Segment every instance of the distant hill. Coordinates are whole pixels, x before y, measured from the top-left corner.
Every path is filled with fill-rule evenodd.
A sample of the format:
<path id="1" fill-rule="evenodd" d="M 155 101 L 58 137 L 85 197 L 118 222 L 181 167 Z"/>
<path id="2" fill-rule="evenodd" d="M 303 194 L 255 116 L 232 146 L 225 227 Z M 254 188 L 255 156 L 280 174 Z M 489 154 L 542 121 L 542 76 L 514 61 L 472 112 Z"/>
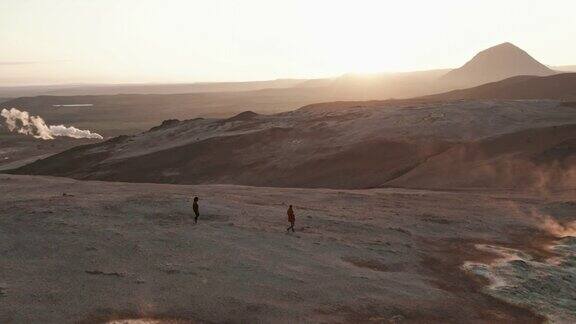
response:
<path id="1" fill-rule="evenodd" d="M 442 69 L 438 70 L 434 70 L 394 73 L 358 74 L 346 74 L 331 80 L 327 87 L 327 90 L 340 96 L 339 100 L 363 100 L 386 99 L 402 99 L 434 93 L 451 89 L 453 88 L 445 88 L 442 84 L 437 82 L 438 78 L 450 71 L 449 69 Z M 312 84 L 309 80 L 306 84 Z"/>
<path id="2" fill-rule="evenodd" d="M 557 73 L 555 71 L 540 63 L 523 50 L 510 43 L 503 43 L 480 52 L 464 65 L 449 72 L 439 79 L 439 81 L 449 87 L 455 88 L 462 87 L 468 87 L 501 80 L 515 76 L 522 75 L 547 76 Z"/>
<path id="3" fill-rule="evenodd" d="M 568 65 L 566 66 L 556 66 L 552 68 L 555 70 L 561 72 L 576 72 L 576 65 Z"/>
<path id="4" fill-rule="evenodd" d="M 500 81 L 486 84 L 468 89 L 456 90 L 444 93 L 422 97 L 419 99 L 434 100 L 459 100 L 510 99 L 514 100 L 521 99 L 544 99 L 567 100 L 576 100 L 576 73 L 564 73 L 544 77 L 532 76 L 519 76 L 510 78 Z"/>
<path id="5" fill-rule="evenodd" d="M 338 78 L 311 80 L 295 84 L 288 81 L 277 81 L 275 85 L 291 86 L 282 88 L 270 88 L 248 91 L 233 91 L 166 94 L 75 95 L 71 96 L 62 96 L 46 95 L 30 97 L 21 97 L 0 102 L 0 108 L 18 108 L 42 117 L 51 124 L 68 124 L 92 130 L 106 136 L 138 133 L 159 124 L 165 119 L 189 119 L 199 117 L 228 117 L 246 110 L 267 114 L 292 110 L 309 104 L 342 100 L 363 100 L 397 98 L 403 98 L 434 93 L 431 86 L 436 78 L 444 72 L 440 71 L 362 75 L 346 75 Z M 225 84 L 212 84 L 210 89 L 234 89 L 241 84 L 225 86 Z M 175 89 L 183 85 L 166 85 L 167 89 Z M 150 86 L 146 91 L 157 91 L 161 89 Z M 126 86 L 115 89 L 122 90 L 136 89 Z M 257 83 L 250 86 L 272 85 L 265 83 Z M 92 106 L 77 106 L 83 104 Z"/>
<path id="6" fill-rule="evenodd" d="M 304 105 L 325 101 L 331 101 L 335 99 L 326 91 L 319 91 L 314 88 L 283 88 L 281 89 L 268 89 L 252 91 L 175 94 L 145 94 L 97 95 L 65 96 L 47 96 L 21 97 L 4 102 L 0 102 L 0 109 L 16 107 L 42 117 L 50 124 L 70 124 L 80 128 L 90 129 L 101 134 L 106 137 L 124 134 L 138 133 L 158 124 L 167 119 L 189 119 L 199 117 L 228 117 L 246 110 L 252 110 L 259 113 L 272 113 L 296 109 Z M 92 106 L 81 107 L 77 104 L 91 104 Z"/>
<path id="7" fill-rule="evenodd" d="M 292 91 L 298 96 L 297 90 L 300 89 L 305 92 L 309 89 L 316 89 L 319 96 L 325 98 L 357 100 L 400 98 L 405 98 L 433 93 L 446 88 L 436 88 L 436 80 L 450 70 L 448 69 L 437 70 L 390 73 L 356 74 L 351 73 L 331 78 L 305 79 L 283 79 L 264 81 L 236 82 L 219 82 L 168 84 L 121 84 L 69 85 L 23 86 L 0 87 L 0 97 L 12 98 L 36 96 L 74 96 L 97 95 L 138 94 L 181 94 L 204 93 L 242 92 L 255 91 L 278 90 Z"/>
<path id="8" fill-rule="evenodd" d="M 171 94 L 194 93 L 231 92 L 260 90 L 267 89 L 289 88 L 304 82 L 314 80 L 300 79 L 279 79 L 275 80 L 236 82 L 209 82 L 187 83 L 163 83 L 149 84 L 144 83 L 138 84 L 84 84 L 29 86 L 18 86 L 0 87 L 0 97 L 16 97 L 46 95 L 63 96 L 86 95 L 104 95 L 127 94 Z"/>

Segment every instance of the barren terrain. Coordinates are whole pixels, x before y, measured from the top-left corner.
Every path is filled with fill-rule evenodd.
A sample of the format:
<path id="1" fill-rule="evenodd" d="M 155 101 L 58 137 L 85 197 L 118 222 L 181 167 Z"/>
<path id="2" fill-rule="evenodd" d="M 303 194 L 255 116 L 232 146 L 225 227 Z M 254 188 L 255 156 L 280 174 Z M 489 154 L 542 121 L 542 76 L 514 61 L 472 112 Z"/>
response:
<path id="1" fill-rule="evenodd" d="M 248 111 L 227 119 L 166 120 L 163 124 L 137 135 L 118 137 L 101 143 L 78 147 L 9 172 L 21 174 L 52 175 L 96 180 L 191 184 L 230 184 L 283 187 L 345 188 L 354 189 L 394 186 L 421 188 L 491 187 L 502 188 L 542 186 L 541 179 L 548 174 L 555 177 L 543 184 L 548 187 L 565 187 L 570 181 L 558 181 L 554 179 L 569 179 L 572 162 L 572 142 L 575 137 L 576 109 L 562 102 L 553 100 L 522 100 L 447 102 L 409 101 L 346 102 L 310 105 L 294 111 L 270 115 L 263 115 Z M 512 172 L 518 166 L 522 172 Z"/>
<path id="2" fill-rule="evenodd" d="M 89 182 L 55 178 L 2 175 L 0 179 L 0 251 L 2 262 L 0 269 L 0 322 L 19 323 L 105 322 L 112 319 L 141 318 L 179 319 L 194 322 L 465 322 L 540 323 L 546 313 L 537 314 L 527 308 L 530 304 L 514 299 L 515 306 L 493 296 L 483 287 L 487 283 L 482 277 L 461 269 L 466 261 L 491 262 L 492 254 L 474 248 L 480 243 L 518 249 L 542 259 L 554 254 L 544 247 L 555 239 L 545 226 L 543 215 L 558 218 L 563 224 L 574 220 L 573 190 L 545 195 L 502 191 L 431 191 L 396 189 L 348 190 L 259 188 L 221 185 L 194 186 Z M 296 234 L 285 234 L 287 204 L 294 204 L 297 216 Z M 201 218 L 196 226 L 191 220 L 191 198 L 195 195 L 200 196 Z M 556 313 L 571 316 L 560 304 L 550 305 Z M 534 298 L 547 301 L 541 290 Z"/>
<path id="3" fill-rule="evenodd" d="M 5 133 L 0 125 L 0 170 L 4 170 L 16 168 L 33 162 L 41 158 L 45 158 L 52 155 L 66 150 L 79 145 L 99 143 L 99 140 L 89 139 L 80 139 L 60 137 L 50 141 L 35 138 L 31 136 L 27 136 L 13 133 Z"/>

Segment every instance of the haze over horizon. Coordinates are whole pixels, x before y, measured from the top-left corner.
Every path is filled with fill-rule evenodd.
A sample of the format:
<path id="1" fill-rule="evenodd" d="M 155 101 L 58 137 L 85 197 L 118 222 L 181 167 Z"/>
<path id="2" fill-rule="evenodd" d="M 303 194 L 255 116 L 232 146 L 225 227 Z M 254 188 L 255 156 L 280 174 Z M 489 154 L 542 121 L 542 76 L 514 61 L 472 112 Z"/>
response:
<path id="1" fill-rule="evenodd" d="M 252 0 L 239 2 L 223 0 L 217 1 L 173 1 L 139 0 L 117 1 L 107 0 L 91 1 L 3 0 L 0 8 L 0 86 L 36 84 L 83 83 L 245 81 L 284 78 L 317 78 L 357 72 L 366 73 L 410 71 L 459 67 L 479 51 L 499 43 L 510 42 L 525 50 L 542 63 L 554 66 L 575 64 L 576 48 L 572 41 L 573 27 L 572 16 L 576 11 L 576 4 L 571 1 L 555 1 L 546 5 L 536 1 L 484 1 L 480 3 L 447 0 L 434 2 L 413 0 L 395 4 L 379 1 L 274 1 Z"/>

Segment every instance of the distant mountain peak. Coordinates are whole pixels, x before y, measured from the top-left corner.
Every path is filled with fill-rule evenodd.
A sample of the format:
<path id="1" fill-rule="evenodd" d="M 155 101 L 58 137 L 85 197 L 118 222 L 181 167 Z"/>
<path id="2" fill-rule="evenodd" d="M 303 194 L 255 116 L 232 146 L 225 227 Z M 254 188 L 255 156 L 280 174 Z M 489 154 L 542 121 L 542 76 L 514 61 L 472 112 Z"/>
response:
<path id="1" fill-rule="evenodd" d="M 492 47 L 488 49 L 501 48 L 513 48 L 521 50 L 521 49 L 512 43 L 508 42 L 504 42 L 504 43 L 499 44 Z"/>
<path id="2" fill-rule="evenodd" d="M 505 53 L 531 57 L 528 53 L 517 46 L 509 42 L 505 42 L 491 47 L 480 52 L 475 56 L 475 58 L 481 55 L 500 55 Z M 474 59 L 470 60 L 473 61 Z"/>
<path id="3" fill-rule="evenodd" d="M 441 78 L 441 81 L 451 86 L 462 87 L 468 87 L 502 80 L 511 77 L 521 75 L 526 75 L 545 76 L 555 74 L 555 72 L 539 62 L 522 49 L 509 42 L 505 42 L 482 51 L 477 54 L 469 61 L 461 67 L 449 72 Z"/>

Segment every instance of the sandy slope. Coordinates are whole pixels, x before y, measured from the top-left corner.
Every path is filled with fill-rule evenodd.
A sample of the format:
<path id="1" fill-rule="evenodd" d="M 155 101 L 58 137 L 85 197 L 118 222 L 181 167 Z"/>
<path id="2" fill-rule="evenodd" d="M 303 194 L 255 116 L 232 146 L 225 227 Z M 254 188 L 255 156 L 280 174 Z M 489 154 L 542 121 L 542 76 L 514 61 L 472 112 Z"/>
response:
<path id="1" fill-rule="evenodd" d="M 490 101 L 444 103 L 396 102 L 339 103 L 312 105 L 290 112 L 272 115 L 262 115 L 246 112 L 230 119 L 199 119 L 167 122 L 162 126 L 134 136 L 117 138 L 104 143 L 76 148 L 19 169 L 16 173 L 66 176 L 81 179 L 138 182 L 197 184 L 211 183 L 290 187 L 367 188 L 380 187 L 457 144 L 529 129 L 576 123 L 576 110 L 556 101 L 542 100 L 538 101 Z"/>
<path id="2" fill-rule="evenodd" d="M 389 186 L 433 189 L 450 188 L 529 188 L 543 190 L 550 188 L 574 188 L 575 178 L 574 168 L 576 164 L 576 125 L 563 125 L 525 130 L 456 146 L 430 159 L 401 176 L 387 183 Z"/>
<path id="3" fill-rule="evenodd" d="M 519 323 L 540 322 L 541 318 L 523 308 L 512 306 L 481 292 L 481 278 L 462 272 L 461 267 L 466 260 L 489 260 L 489 254 L 475 249 L 473 244 L 490 243 L 542 254 L 538 243 L 550 236 L 541 229 L 542 218 L 533 212 L 566 210 L 563 221 L 574 220 L 563 203 L 573 198 L 573 192 L 551 193 L 547 196 L 497 191 L 440 192 L 396 189 L 346 191 L 342 190 L 258 188 L 234 186 L 188 186 L 79 181 L 55 178 L 0 175 L 0 323 L 26 323 L 101 322 L 111 318 L 142 317 L 178 318 L 201 322 L 253 323 L 258 322 L 487 322 Z M 294 204 L 297 215 L 297 234 L 284 234 L 286 204 Z M 190 219 L 190 197 L 200 195 L 202 216 L 199 225 L 193 225 Z"/>
<path id="4" fill-rule="evenodd" d="M 45 158 L 49 156 L 76 146 L 99 142 L 99 140 L 83 139 L 76 139 L 63 137 L 59 137 L 53 140 L 48 141 L 21 134 L 9 133 L 0 125 L 0 170 L 4 170 L 16 168 L 33 162 L 41 158 Z"/>
<path id="5" fill-rule="evenodd" d="M 423 99 L 432 100 L 486 100 L 490 99 L 494 100 L 517 99 L 553 99 L 571 101 L 576 100 L 576 73 L 564 73 L 550 76 L 544 76 L 524 75 L 513 77 L 497 82 L 488 83 L 471 88 L 450 91 L 445 93 L 436 94 L 423 97 Z"/>

